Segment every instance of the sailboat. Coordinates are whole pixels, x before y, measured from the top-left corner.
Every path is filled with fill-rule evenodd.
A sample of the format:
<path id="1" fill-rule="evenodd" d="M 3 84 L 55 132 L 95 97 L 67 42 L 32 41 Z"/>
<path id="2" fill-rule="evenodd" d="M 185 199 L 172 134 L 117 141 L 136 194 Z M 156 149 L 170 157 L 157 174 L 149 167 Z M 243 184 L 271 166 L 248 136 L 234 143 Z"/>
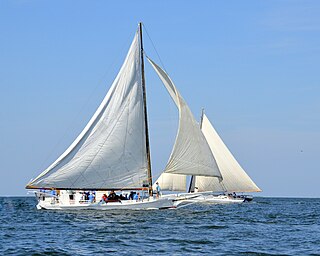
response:
<path id="1" fill-rule="evenodd" d="M 192 175 L 189 184 L 187 193 L 183 193 L 187 185 L 187 178 L 180 175 L 162 173 L 156 182 L 163 185 L 160 187 L 167 191 L 173 191 L 180 192 L 180 196 L 184 195 L 189 202 L 201 202 L 218 204 L 241 203 L 248 201 L 252 201 L 253 197 L 249 195 L 243 195 L 242 193 L 262 192 L 261 190 L 248 175 L 236 160 L 219 135 L 205 114 L 203 109 L 200 124 L 200 128 L 214 156 L 222 177 L 218 177 L 200 176 Z M 153 187 L 156 188 L 155 182 Z M 241 193 L 241 195 L 237 194 L 235 193 Z"/>
<path id="2" fill-rule="evenodd" d="M 38 200 L 37 209 L 69 210 L 88 209 L 104 210 L 115 209 L 154 209 L 175 208 L 184 203 L 186 197 L 173 194 L 159 197 L 153 194 L 152 183 L 153 179 L 151 165 L 146 94 L 146 84 L 144 74 L 144 62 L 145 56 L 142 38 L 142 23 L 139 23 L 138 29 L 122 66 L 104 99 L 88 123 L 80 134 L 64 153 L 46 169 L 28 183 L 26 188 L 34 190 Z M 178 177 L 183 180 L 188 175 L 215 177 L 221 180 L 222 176 L 208 143 L 205 137 L 188 106 L 167 74 L 154 61 L 146 57 L 159 76 L 179 110 L 179 125 L 174 145 L 168 163 L 164 169 L 163 175 Z M 130 192 L 129 198 L 125 194 Z M 121 191 L 122 195 L 118 195 Z"/>
<path id="3" fill-rule="evenodd" d="M 248 175 L 234 157 L 212 125 L 202 109 L 200 128 L 207 142 L 214 157 L 221 175 L 220 177 L 212 177 L 203 175 L 198 177 L 195 172 L 191 177 L 189 184 L 187 194 L 185 191 L 187 184 L 187 176 L 176 174 L 170 174 L 163 172 L 153 185 L 155 190 L 156 182 L 161 185 L 162 190 L 179 192 L 180 196 L 184 195 L 188 201 L 195 202 L 202 202 L 218 204 L 236 203 L 240 203 L 253 200 L 252 196 L 246 195 L 238 195 L 235 193 L 244 193 L 261 192 L 261 190 Z M 179 102 L 176 102 L 178 107 Z"/>
<path id="4" fill-rule="evenodd" d="M 224 143 L 202 110 L 201 120 L 199 127 L 204 139 L 203 144 L 209 145 L 210 151 L 214 158 L 217 169 L 214 176 L 209 170 L 210 175 L 199 174 L 199 169 L 193 168 L 187 174 L 192 176 L 187 193 L 186 194 L 187 177 L 185 170 L 189 165 L 182 167 L 182 172 L 177 172 L 177 166 L 172 163 L 177 156 L 174 148 L 165 170 L 156 181 L 153 186 L 155 189 L 157 181 L 163 190 L 174 192 L 179 192 L 181 196 L 183 195 L 190 201 L 201 202 L 224 203 L 241 203 L 245 201 L 251 201 L 253 197 L 246 195 L 237 196 L 236 193 L 251 192 L 261 192 L 261 190 L 253 181 L 243 169 Z M 189 120 L 185 123 L 192 123 L 195 135 L 199 131 L 198 124 L 195 120 L 189 108 L 169 76 L 156 64 L 152 60 L 148 59 L 151 64 L 154 68 L 171 96 L 180 113 L 180 125 L 182 125 L 184 120 Z M 176 137 L 181 139 L 179 143 L 184 143 L 181 148 L 187 148 L 194 144 L 189 142 L 186 138 L 198 138 L 194 135 L 188 136 L 192 133 L 189 128 Z M 185 155 L 184 163 L 188 162 L 188 156 Z M 201 154 L 207 154 L 207 152 L 197 151 Z"/>
<path id="5" fill-rule="evenodd" d="M 192 176 L 188 192 L 192 193 L 197 192 L 203 194 L 195 199 L 196 200 L 205 202 L 220 203 L 241 203 L 245 201 L 251 201 L 253 197 L 246 195 L 238 195 L 235 193 L 242 193 L 261 192 L 261 189 L 257 186 L 240 165 L 225 144 L 205 114 L 203 109 L 202 112 L 200 126 L 201 130 L 207 141 L 214 156 L 222 176 L 223 181 L 213 177 L 197 176 Z"/>

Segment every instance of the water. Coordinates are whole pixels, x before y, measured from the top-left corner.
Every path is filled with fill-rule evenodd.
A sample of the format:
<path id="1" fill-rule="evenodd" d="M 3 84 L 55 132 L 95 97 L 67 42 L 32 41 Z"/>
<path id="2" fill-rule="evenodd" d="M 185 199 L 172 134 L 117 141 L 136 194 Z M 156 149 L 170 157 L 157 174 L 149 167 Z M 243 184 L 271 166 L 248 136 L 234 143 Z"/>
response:
<path id="1" fill-rule="evenodd" d="M 175 210 L 123 211 L 85 211 L 73 212 L 36 210 L 35 206 L 36 202 L 34 198 L 26 197 L 6 198 L 2 197 L 0 201 L 0 255 L 143 255 L 147 254 L 156 255 L 298 255 L 320 255 L 320 199 L 256 198 L 254 202 L 237 205 L 195 205 Z"/>

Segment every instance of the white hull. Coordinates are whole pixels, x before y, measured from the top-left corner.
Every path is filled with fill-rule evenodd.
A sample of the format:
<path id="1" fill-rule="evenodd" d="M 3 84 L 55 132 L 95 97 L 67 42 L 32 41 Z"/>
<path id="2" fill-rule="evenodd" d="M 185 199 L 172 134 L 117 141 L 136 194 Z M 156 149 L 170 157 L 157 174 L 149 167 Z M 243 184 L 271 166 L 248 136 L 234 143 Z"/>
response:
<path id="1" fill-rule="evenodd" d="M 185 198 L 180 198 L 175 195 L 170 195 L 168 196 L 164 196 L 160 198 L 153 198 L 153 197 L 142 200 L 124 200 L 113 202 L 97 202 L 93 203 L 87 202 L 81 202 L 73 200 L 59 200 L 55 197 L 47 197 L 43 200 L 38 196 L 38 200 L 37 209 L 54 210 L 107 210 L 126 209 L 139 210 L 162 209 L 176 208 L 185 202 Z"/>
<path id="2" fill-rule="evenodd" d="M 198 194 L 198 196 L 188 200 L 189 201 L 195 203 L 202 203 L 221 204 L 237 204 L 242 203 L 246 200 L 243 198 L 236 198 L 225 195 L 214 195 L 202 194 Z M 193 193 L 189 194 L 192 195 L 192 194 Z"/>

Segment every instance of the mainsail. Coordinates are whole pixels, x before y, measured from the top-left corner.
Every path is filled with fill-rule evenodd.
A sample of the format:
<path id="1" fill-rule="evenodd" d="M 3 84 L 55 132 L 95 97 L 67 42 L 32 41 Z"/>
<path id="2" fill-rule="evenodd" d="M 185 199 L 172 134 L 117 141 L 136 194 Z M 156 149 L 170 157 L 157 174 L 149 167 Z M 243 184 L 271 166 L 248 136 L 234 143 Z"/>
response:
<path id="1" fill-rule="evenodd" d="M 137 31 L 123 65 L 120 70 L 110 89 L 92 118 L 81 133 L 71 145 L 58 159 L 36 178 L 27 185 L 27 188 L 52 188 L 85 189 L 106 189 L 141 188 L 146 183 L 148 183 L 145 123 L 142 86 L 140 41 L 139 36 Z"/>
<path id="2" fill-rule="evenodd" d="M 209 144 L 211 150 L 217 162 L 220 171 L 223 177 L 221 184 L 217 178 L 207 177 L 201 177 L 199 176 L 195 177 L 195 187 L 197 187 L 199 192 L 206 191 L 210 191 L 219 192 L 223 191 L 230 192 L 261 192 L 260 188 L 256 185 L 242 168 L 222 140 L 214 128 L 205 114 L 203 114 L 202 128 L 201 128 L 204 135 Z"/>
<path id="3" fill-rule="evenodd" d="M 165 71 L 163 70 L 148 57 L 148 60 L 162 81 L 178 108 L 179 112 L 179 127 L 174 146 L 170 157 L 164 172 L 172 174 L 195 175 L 217 177 L 222 180 L 222 177 L 212 153 L 206 140 L 200 129 L 198 124 L 188 106 Z"/>

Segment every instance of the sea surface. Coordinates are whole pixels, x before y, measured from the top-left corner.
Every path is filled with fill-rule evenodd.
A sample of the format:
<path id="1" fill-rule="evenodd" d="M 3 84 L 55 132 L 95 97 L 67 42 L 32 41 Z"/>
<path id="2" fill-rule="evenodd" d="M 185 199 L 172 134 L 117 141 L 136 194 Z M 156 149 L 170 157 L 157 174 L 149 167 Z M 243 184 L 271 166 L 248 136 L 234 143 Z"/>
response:
<path id="1" fill-rule="evenodd" d="M 36 199 L 29 197 L 0 197 L 0 255 L 291 255 L 320 255 L 320 199 L 272 198 L 255 198 L 253 202 L 239 205 L 221 205 L 195 204 L 179 209 L 172 210 L 118 211 L 53 211 L 39 210 L 35 209 Z"/>

